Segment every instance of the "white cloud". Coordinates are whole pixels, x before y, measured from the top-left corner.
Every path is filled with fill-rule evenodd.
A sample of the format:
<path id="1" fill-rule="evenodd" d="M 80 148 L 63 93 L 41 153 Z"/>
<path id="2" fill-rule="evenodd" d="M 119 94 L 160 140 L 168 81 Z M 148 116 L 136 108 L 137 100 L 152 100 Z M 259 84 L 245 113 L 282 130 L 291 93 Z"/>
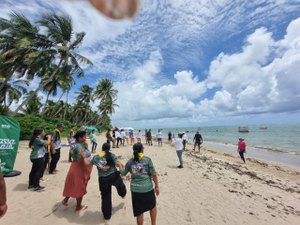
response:
<path id="1" fill-rule="evenodd" d="M 211 62 L 208 78 L 206 82 L 208 88 L 216 88 L 220 90 L 216 92 L 212 99 L 205 99 L 200 102 L 200 111 L 205 115 L 218 115 L 231 110 L 231 115 L 237 115 L 251 113 L 279 112 L 288 111 L 296 111 L 300 109 L 300 88 L 299 90 L 300 78 L 299 74 L 300 68 L 300 18 L 291 22 L 287 29 L 287 33 L 283 39 L 276 42 L 272 37 L 270 32 L 263 28 L 258 29 L 248 37 L 247 41 L 241 52 L 229 55 L 222 52 L 216 59 Z"/>

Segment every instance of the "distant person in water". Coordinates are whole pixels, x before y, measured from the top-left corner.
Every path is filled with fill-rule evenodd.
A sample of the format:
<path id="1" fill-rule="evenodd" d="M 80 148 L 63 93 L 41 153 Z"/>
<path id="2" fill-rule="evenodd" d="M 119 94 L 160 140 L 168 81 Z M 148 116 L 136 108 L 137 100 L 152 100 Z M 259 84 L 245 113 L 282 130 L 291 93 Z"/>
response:
<path id="1" fill-rule="evenodd" d="M 243 138 L 239 138 L 238 147 L 238 152 L 240 156 L 244 163 L 245 163 L 245 160 L 244 155 L 246 152 L 246 144 Z"/>

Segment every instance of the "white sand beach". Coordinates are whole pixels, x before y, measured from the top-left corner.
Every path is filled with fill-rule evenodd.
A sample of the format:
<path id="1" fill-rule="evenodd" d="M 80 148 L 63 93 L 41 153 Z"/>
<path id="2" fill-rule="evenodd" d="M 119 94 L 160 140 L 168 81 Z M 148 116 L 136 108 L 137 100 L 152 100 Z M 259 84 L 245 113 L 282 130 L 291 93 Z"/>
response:
<path id="1" fill-rule="evenodd" d="M 285 224 L 294 225 L 299 224 L 300 218 L 300 168 L 292 168 L 254 159 L 246 158 L 246 164 L 242 164 L 239 156 L 216 150 L 203 146 L 200 153 L 192 151 L 190 145 L 183 155 L 184 163 L 184 169 L 177 169 L 179 164 L 174 147 L 166 143 L 160 148 L 155 141 L 153 146 L 145 145 L 145 154 L 151 157 L 158 173 L 159 183 L 161 192 L 157 199 L 158 215 L 157 224 L 164 225 L 170 224 L 175 225 L 195 225 L 202 224 L 219 225 L 223 224 L 238 225 L 268 224 L 279 225 Z M 68 156 L 68 147 L 63 147 L 61 157 L 57 168 L 59 172 L 54 175 L 45 174 L 46 181 L 42 182 L 42 186 L 46 186 L 47 190 L 39 193 L 27 190 L 28 182 L 28 175 L 31 168 L 29 157 L 30 151 L 27 146 L 29 142 L 21 141 L 14 169 L 19 170 L 23 173 L 16 177 L 6 178 L 8 205 L 8 212 L 0 221 L 0 225 L 47 225 L 81 224 L 94 225 L 99 224 L 122 225 L 131 225 L 136 224 L 132 211 L 129 178 L 124 178 L 128 193 L 125 199 L 121 199 L 113 188 L 113 214 L 111 220 L 104 221 L 100 208 L 100 195 L 96 168 L 93 168 L 92 176 L 87 188 L 88 192 L 84 197 L 83 202 L 89 208 L 80 212 L 75 212 L 75 199 L 70 200 L 68 208 L 61 205 L 64 182 L 70 163 L 67 162 Z M 132 152 L 130 144 L 112 150 L 124 164 L 131 156 Z M 105 139 L 103 133 L 98 137 L 98 152 Z M 148 213 L 144 214 L 145 224 L 150 224 L 150 218 Z"/>

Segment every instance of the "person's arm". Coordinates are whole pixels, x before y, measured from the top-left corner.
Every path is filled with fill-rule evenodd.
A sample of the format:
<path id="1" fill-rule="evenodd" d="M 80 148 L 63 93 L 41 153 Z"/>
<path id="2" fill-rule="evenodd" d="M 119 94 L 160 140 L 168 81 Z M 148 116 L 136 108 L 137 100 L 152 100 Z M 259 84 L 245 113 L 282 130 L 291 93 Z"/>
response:
<path id="1" fill-rule="evenodd" d="M 157 196 L 158 196 L 160 192 L 158 182 L 158 178 L 156 173 L 154 173 L 153 175 L 152 173 L 152 178 L 155 185 L 154 190 Z"/>
<path id="2" fill-rule="evenodd" d="M 121 162 L 117 162 L 119 163 L 116 163 L 116 166 L 120 169 L 118 170 L 122 170 L 124 167 L 122 163 Z"/>
<path id="3" fill-rule="evenodd" d="M 7 205 L 6 200 L 7 202 L 6 195 L 6 186 L 4 178 L 2 174 L 1 169 L 0 170 L 0 218 L 4 216 L 6 212 L 8 207 L 7 206 Z"/>

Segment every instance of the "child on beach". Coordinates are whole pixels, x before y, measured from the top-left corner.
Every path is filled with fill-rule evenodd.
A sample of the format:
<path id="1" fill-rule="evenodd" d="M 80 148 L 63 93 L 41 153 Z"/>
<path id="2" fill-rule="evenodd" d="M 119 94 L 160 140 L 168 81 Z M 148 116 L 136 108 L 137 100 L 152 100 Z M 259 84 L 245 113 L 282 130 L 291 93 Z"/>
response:
<path id="1" fill-rule="evenodd" d="M 244 163 L 245 163 L 245 160 L 244 155 L 246 152 L 246 144 L 243 138 L 239 138 L 238 147 L 238 152 L 240 156 Z"/>
<path id="2" fill-rule="evenodd" d="M 127 192 L 126 187 L 121 177 L 119 172 L 116 167 L 122 170 L 123 166 L 114 154 L 110 152 L 110 144 L 104 143 L 102 147 L 102 153 L 98 154 L 93 157 L 90 163 L 93 165 L 97 166 L 99 179 L 98 177 L 100 193 L 101 191 L 101 200 L 102 204 L 101 208 L 103 215 L 106 220 L 110 220 L 112 213 L 112 186 L 115 186 L 120 197 L 124 198 Z"/>
<path id="3" fill-rule="evenodd" d="M 45 141 L 44 138 L 45 134 L 44 129 L 40 128 L 36 128 L 34 131 L 29 143 L 29 148 L 33 149 L 32 150 L 30 155 L 30 159 L 32 163 L 32 167 L 29 176 L 29 184 L 28 189 L 32 189 L 37 192 L 44 191 L 45 187 L 40 186 L 40 178 L 42 177 L 44 169 L 44 162 L 45 158 L 44 158 L 46 151 L 46 146 L 50 144 L 51 140 L 51 136 L 49 135 Z"/>
<path id="4" fill-rule="evenodd" d="M 68 205 L 68 201 L 70 197 L 76 198 L 77 203 L 76 207 L 76 211 L 79 211 L 88 207 L 82 204 L 83 196 L 87 193 L 86 189 L 92 170 L 92 166 L 87 162 L 86 162 L 91 155 L 90 151 L 88 149 L 86 142 L 86 131 L 78 131 L 75 135 L 76 143 L 72 152 L 72 162 L 69 169 L 65 182 L 63 193 L 64 198 L 62 204 L 66 206 Z"/>
<path id="5" fill-rule="evenodd" d="M 157 210 L 156 205 L 156 199 L 155 194 L 159 196 L 159 190 L 157 174 L 153 164 L 151 158 L 144 156 L 144 149 L 142 143 L 137 143 L 133 145 L 133 158 L 128 161 L 125 166 L 121 171 L 121 173 L 124 177 L 129 171 L 131 174 L 131 189 L 133 214 L 137 219 L 137 224 L 142 225 L 144 220 L 143 217 L 143 213 L 150 210 L 151 225 L 156 225 Z M 153 186 L 152 179 L 155 185 L 153 190 Z"/>

